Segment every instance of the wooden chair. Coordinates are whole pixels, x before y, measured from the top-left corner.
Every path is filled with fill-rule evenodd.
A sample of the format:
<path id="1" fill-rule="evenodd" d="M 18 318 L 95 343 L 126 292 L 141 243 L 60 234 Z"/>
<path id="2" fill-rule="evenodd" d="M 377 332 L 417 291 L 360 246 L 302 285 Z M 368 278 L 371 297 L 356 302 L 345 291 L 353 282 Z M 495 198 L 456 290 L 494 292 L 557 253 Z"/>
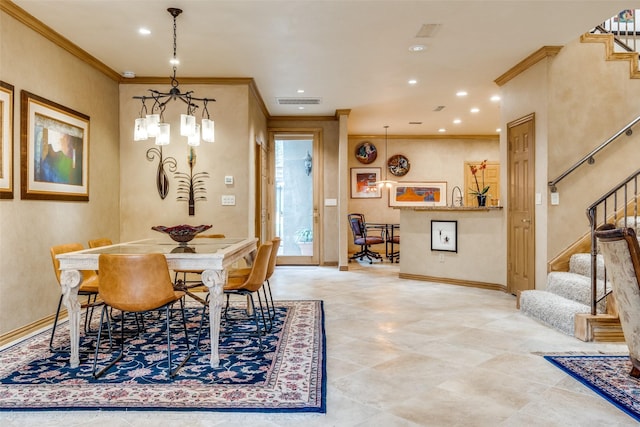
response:
<path id="1" fill-rule="evenodd" d="M 275 316 L 275 308 L 269 280 L 273 274 L 275 270 L 277 258 L 277 254 L 282 240 L 278 237 L 276 237 L 271 240 L 272 245 L 272 250 L 270 255 L 268 269 L 266 275 L 266 279 L 263 287 L 262 287 L 265 300 L 270 321 L 272 321 Z M 247 267 L 243 268 L 232 269 L 228 274 L 228 277 L 236 280 L 240 279 L 245 280 L 251 272 L 251 267 Z M 272 322 L 270 322 L 271 326 Z"/>
<path id="2" fill-rule="evenodd" d="M 353 213 L 348 215 L 349 224 L 353 235 L 353 243 L 360 246 L 361 249 L 350 257 L 349 261 L 356 259 L 360 259 L 367 258 L 372 265 L 374 259 L 383 260 L 380 254 L 371 250 L 371 245 L 382 244 L 386 242 L 380 233 L 380 235 L 368 235 L 364 215 L 357 213 Z"/>
<path id="3" fill-rule="evenodd" d="M 267 317 L 264 312 L 259 291 L 266 279 L 266 277 L 273 245 L 271 242 L 265 242 L 258 248 L 257 253 L 252 265 L 250 274 L 245 277 L 229 277 L 223 291 L 227 298 L 231 295 L 240 295 L 245 297 L 247 302 L 247 312 L 255 326 L 255 333 L 248 334 L 257 338 L 259 351 L 263 350 L 262 341 L 262 335 L 266 330 L 266 321 Z M 197 342 L 198 351 L 201 351 L 199 344 L 204 323 L 207 318 L 206 311 L 208 304 L 205 304 L 203 307 Z M 263 326 L 265 327 L 260 327 L 260 322 L 258 318 L 257 309 L 253 296 L 254 294 L 258 297 Z M 224 313 L 224 318 L 229 320 L 228 313 L 228 303 Z M 209 295 L 206 296 L 208 301 Z"/>
<path id="4" fill-rule="evenodd" d="M 89 248 L 95 248 L 105 246 L 109 246 L 113 244 L 111 239 L 107 238 L 96 238 L 98 239 L 89 240 L 88 242 Z"/>
<path id="5" fill-rule="evenodd" d="M 98 277 L 94 271 L 83 271 L 83 278 L 78 291 L 78 295 L 87 296 L 87 301 L 81 307 L 86 309 L 84 327 L 85 333 L 90 332 L 90 325 L 94 307 L 98 304 L 97 299 L 99 288 L 99 281 Z M 57 245 L 50 248 L 50 252 L 57 281 L 60 287 L 62 286 L 61 279 L 60 263 L 55 255 L 82 250 L 85 248 L 79 243 L 72 243 L 67 244 Z M 62 291 L 57 308 L 49 344 L 50 351 L 55 352 L 69 349 L 53 348 L 53 342 L 63 299 Z"/>
<path id="6" fill-rule="evenodd" d="M 101 284 L 100 289 L 100 295 L 105 304 L 102 310 L 100 325 L 93 363 L 93 377 L 98 378 L 119 361 L 123 357 L 124 347 L 125 313 L 141 314 L 145 312 L 164 309 L 166 315 L 168 372 L 169 376 L 173 377 L 190 357 L 191 353 L 186 324 L 183 302 L 184 292 L 174 290 L 165 256 L 161 254 L 100 254 L 99 259 L 99 267 Z M 120 329 L 121 333 L 120 351 L 117 357 L 98 372 L 96 372 L 103 322 L 108 324 L 109 337 L 111 342 L 111 317 L 106 315 L 108 307 L 122 311 L 120 318 L 122 322 Z M 172 370 L 171 341 L 171 307 L 176 301 L 180 301 L 183 328 L 188 352 L 184 359 L 176 368 Z"/>
<path id="7" fill-rule="evenodd" d="M 595 233 L 600 251 L 603 255 L 607 276 L 611 283 L 614 298 L 618 309 L 620 322 L 628 349 L 632 367 L 629 375 L 635 378 L 640 378 L 640 246 L 635 231 L 631 228 L 617 228 L 612 224 L 605 224 L 597 229 Z"/>

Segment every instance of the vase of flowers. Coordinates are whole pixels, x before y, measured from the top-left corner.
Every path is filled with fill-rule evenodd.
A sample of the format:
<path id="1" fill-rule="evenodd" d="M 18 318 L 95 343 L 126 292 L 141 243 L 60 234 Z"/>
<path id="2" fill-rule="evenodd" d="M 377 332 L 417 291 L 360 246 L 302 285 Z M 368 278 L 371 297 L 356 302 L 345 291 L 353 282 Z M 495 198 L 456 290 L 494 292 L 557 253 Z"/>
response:
<path id="1" fill-rule="evenodd" d="M 478 202 L 478 206 L 485 206 L 486 204 L 487 195 L 489 188 L 488 184 L 485 186 L 484 172 L 487 166 L 487 160 L 485 159 L 478 165 L 469 165 L 472 174 L 474 178 L 475 184 L 475 189 L 470 187 L 470 194 L 475 196 Z M 481 172 L 481 180 L 482 184 L 481 186 L 478 177 L 478 173 Z"/>

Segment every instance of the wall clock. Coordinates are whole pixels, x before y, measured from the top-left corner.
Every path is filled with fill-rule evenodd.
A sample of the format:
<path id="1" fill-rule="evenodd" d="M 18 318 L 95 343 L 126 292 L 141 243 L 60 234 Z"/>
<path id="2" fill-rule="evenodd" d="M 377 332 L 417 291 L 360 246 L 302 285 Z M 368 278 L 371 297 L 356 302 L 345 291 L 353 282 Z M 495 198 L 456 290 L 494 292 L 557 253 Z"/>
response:
<path id="1" fill-rule="evenodd" d="M 410 164 L 407 158 L 403 155 L 397 154 L 389 158 L 387 164 L 388 171 L 395 176 L 401 177 L 407 174 L 410 169 Z"/>
<path id="2" fill-rule="evenodd" d="M 355 150 L 355 156 L 358 161 L 364 164 L 369 164 L 376 160 L 377 156 L 377 150 L 374 144 L 368 141 L 364 141 L 357 146 Z"/>

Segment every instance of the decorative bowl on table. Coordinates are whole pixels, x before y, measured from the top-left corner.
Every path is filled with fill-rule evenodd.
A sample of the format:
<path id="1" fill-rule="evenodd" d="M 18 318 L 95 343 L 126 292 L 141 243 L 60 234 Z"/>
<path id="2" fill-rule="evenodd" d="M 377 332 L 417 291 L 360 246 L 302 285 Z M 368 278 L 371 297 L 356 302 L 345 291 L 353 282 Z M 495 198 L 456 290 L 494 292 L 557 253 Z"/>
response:
<path id="1" fill-rule="evenodd" d="M 205 225 L 193 226 L 184 224 L 171 227 L 159 226 L 153 226 L 152 230 L 163 232 L 169 235 L 171 239 L 183 245 L 192 240 L 198 234 L 211 228 L 213 225 Z"/>

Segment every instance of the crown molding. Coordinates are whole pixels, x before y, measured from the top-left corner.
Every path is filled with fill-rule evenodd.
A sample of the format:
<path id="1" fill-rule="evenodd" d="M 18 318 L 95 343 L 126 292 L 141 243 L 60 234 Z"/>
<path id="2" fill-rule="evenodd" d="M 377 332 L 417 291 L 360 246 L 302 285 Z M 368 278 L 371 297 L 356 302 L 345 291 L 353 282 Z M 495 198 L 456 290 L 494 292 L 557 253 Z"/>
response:
<path id="1" fill-rule="evenodd" d="M 496 79 L 494 81 L 498 86 L 502 86 L 540 61 L 549 57 L 553 57 L 557 55 L 563 46 L 544 46 L 520 62 Z"/>
<path id="2" fill-rule="evenodd" d="M 499 140 L 499 135 L 433 135 L 391 135 L 385 136 L 384 134 L 378 135 L 363 135 L 353 134 L 348 136 L 349 140 L 370 139 L 386 139 L 384 138 L 399 140 L 405 140 L 409 139 L 414 140 L 465 140 L 469 139 L 484 140 Z"/>

